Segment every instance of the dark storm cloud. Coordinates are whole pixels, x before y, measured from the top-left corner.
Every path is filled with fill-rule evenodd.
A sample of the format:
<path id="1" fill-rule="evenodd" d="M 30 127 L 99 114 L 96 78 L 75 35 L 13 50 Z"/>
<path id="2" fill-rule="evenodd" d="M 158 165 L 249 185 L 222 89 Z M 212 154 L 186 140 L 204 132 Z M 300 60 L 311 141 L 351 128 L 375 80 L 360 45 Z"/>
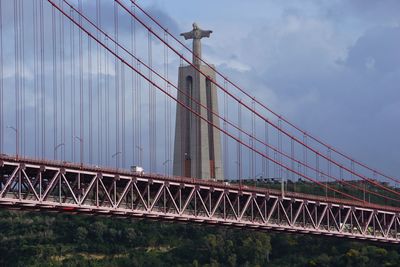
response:
<path id="1" fill-rule="evenodd" d="M 371 70 L 373 69 L 381 73 L 386 73 L 398 70 L 400 66 L 400 55 L 399 51 L 400 43 L 400 27 L 378 27 L 367 31 L 361 38 L 360 37 L 350 50 L 346 62 L 347 66 L 361 70 Z"/>
<path id="2" fill-rule="evenodd" d="M 303 128 L 351 155 L 375 167 L 380 168 L 395 176 L 400 172 L 400 139 L 400 126 L 398 122 L 400 117 L 400 27 L 394 23 L 400 16 L 393 10 L 400 10 L 400 1 L 346 1 L 326 2 L 309 1 L 316 5 L 315 12 L 311 15 L 300 8 L 292 5 L 281 7 L 281 16 L 267 23 L 260 23 L 238 44 L 228 52 L 221 50 L 212 53 L 233 57 L 251 68 L 244 72 L 226 64 L 219 65 L 232 77 L 265 103 Z M 331 17 L 324 15 L 334 10 L 338 13 Z"/>
<path id="3" fill-rule="evenodd" d="M 331 6 L 337 11 L 337 15 L 357 16 L 363 19 L 381 21 L 386 21 L 389 19 L 393 18 L 397 20 L 399 19 L 399 15 L 398 10 L 400 10 L 400 1 L 394 0 L 384 0 L 380 1 L 370 0 L 352 0 L 348 1 L 338 1 Z"/>
<path id="4" fill-rule="evenodd" d="M 109 12 L 115 10 L 115 6 L 117 6 L 119 17 L 119 22 L 118 20 L 120 34 L 131 34 L 131 23 L 136 20 L 132 17 L 128 12 L 115 2 L 111 1 L 109 2 L 102 2 L 101 8 L 102 10 L 101 14 L 102 16 L 102 25 L 106 28 L 108 32 L 114 32 L 114 16 L 115 12 Z M 145 7 L 144 10 L 158 21 L 171 32 L 175 34 L 179 33 L 179 28 L 176 20 L 166 13 L 156 5 Z M 143 22 L 148 25 L 154 25 L 153 29 L 156 29 L 155 24 L 142 12 L 138 9 L 131 6 L 125 4 L 129 9 L 133 13 Z M 92 20 L 95 21 L 96 11 L 96 1 L 88 1 L 83 8 Z M 145 31 L 144 27 L 137 21 L 137 29 L 140 31 Z"/>
<path id="5" fill-rule="evenodd" d="M 177 35 L 181 32 L 181 30 L 177 23 L 175 19 L 174 19 L 169 15 L 155 5 L 148 7 L 147 11 L 152 17 L 157 19 L 163 26 L 169 30 L 172 34 Z M 146 18 L 147 22 L 150 22 L 148 18 Z"/>

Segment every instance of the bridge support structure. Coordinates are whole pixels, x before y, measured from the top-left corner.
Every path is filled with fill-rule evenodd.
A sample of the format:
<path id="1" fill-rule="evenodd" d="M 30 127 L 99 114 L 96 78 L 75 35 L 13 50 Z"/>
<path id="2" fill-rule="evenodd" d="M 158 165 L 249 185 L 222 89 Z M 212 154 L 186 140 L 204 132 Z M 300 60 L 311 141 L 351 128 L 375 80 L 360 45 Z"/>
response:
<path id="1" fill-rule="evenodd" d="M 347 200 L 332 199 L 290 192 L 282 197 L 279 190 L 270 190 L 191 178 L 180 178 L 169 176 L 143 175 L 109 169 L 102 169 L 59 162 L 44 162 L 24 159 L 0 158 L 0 206 L 13 209 L 40 210 L 74 213 L 95 214 L 200 223 L 214 225 L 222 225 L 263 230 L 268 230 L 330 236 L 381 242 L 400 243 L 400 217 L 398 208 L 351 202 Z"/>

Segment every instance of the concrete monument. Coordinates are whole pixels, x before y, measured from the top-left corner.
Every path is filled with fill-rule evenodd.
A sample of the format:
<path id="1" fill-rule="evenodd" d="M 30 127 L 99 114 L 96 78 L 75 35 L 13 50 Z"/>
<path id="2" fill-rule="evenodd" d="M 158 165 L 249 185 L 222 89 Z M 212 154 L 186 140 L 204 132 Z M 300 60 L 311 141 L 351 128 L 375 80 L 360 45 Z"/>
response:
<path id="1" fill-rule="evenodd" d="M 221 157 L 221 139 L 219 130 L 214 127 L 207 122 L 208 121 L 219 127 L 220 122 L 218 117 L 212 113 L 218 114 L 218 105 L 216 87 L 212 81 L 215 81 L 216 75 L 214 70 L 208 66 L 201 64 L 201 39 L 205 37 L 210 37 L 212 31 L 200 29 L 196 23 L 193 23 L 193 30 L 189 32 L 180 34 L 186 39 L 193 39 L 193 65 L 183 66 L 179 68 L 178 86 L 181 92 L 178 92 L 178 100 L 194 111 L 207 121 L 199 118 L 199 117 L 180 105 L 177 106 L 176 117 L 175 140 L 174 151 L 173 174 L 177 176 L 182 176 L 206 179 L 213 179 L 222 180 L 224 172 Z"/>
<path id="2" fill-rule="evenodd" d="M 186 39 L 184 40 L 193 39 L 193 47 L 192 49 L 193 53 L 193 57 L 192 61 L 194 65 L 198 66 L 201 65 L 201 39 L 205 37 L 209 38 L 212 31 L 210 30 L 204 30 L 200 29 L 196 23 L 193 23 L 193 30 L 189 32 L 184 33 L 180 34 Z"/>

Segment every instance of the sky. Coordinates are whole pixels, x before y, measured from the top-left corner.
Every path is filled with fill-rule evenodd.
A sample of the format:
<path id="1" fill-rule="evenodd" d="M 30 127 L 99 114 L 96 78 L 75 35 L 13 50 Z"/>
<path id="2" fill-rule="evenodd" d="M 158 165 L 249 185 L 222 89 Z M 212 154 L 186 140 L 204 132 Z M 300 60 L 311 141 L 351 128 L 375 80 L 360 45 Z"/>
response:
<path id="1" fill-rule="evenodd" d="M 192 23 L 196 21 L 201 28 L 213 31 L 211 38 L 202 40 L 204 58 L 257 99 L 306 131 L 370 166 L 396 177 L 400 177 L 400 52 L 400 0 L 301 0 L 254 0 L 250 1 L 226 0 L 194 0 L 188 1 L 166 0 L 136 0 L 139 4 L 177 36 L 192 29 Z M 13 2 L 1 0 L 4 43 L 4 84 L 10 94 L 14 95 L 13 87 L 15 73 L 13 45 Z M 46 117 L 53 113 L 51 99 L 52 52 L 45 55 L 46 67 L 47 95 Z M 28 87 L 33 87 L 33 59 L 32 46 L 25 43 L 25 78 Z M 129 43 L 131 36 L 131 19 L 126 13 L 120 20 L 120 41 Z M 110 8 L 103 8 L 102 27 L 112 35 L 114 28 L 113 23 L 112 1 L 105 2 Z M 45 0 L 46 30 L 46 50 L 51 51 L 51 6 Z M 77 68 L 72 67 L 70 71 L 68 66 L 73 66 L 73 58 L 67 44 L 65 51 L 67 87 L 71 86 L 68 81 L 70 75 L 78 79 Z M 96 15 L 95 1 L 83 0 L 83 9 L 93 20 Z M 145 61 L 147 53 L 147 33 L 143 30 L 137 34 L 144 41 L 137 45 Z M 13 153 L 14 134 L 8 129 L 2 129 L 5 133 L 7 153 Z M 6 118 L 4 126 L 14 124 L 13 101 L 7 101 L 5 109 L 11 112 Z M 24 10 L 26 29 L 30 27 L 32 9 L 28 3 Z M 176 83 L 179 59 L 170 65 L 175 66 L 169 75 Z M 154 45 L 154 59 L 162 58 L 163 47 Z M 33 114 L 34 99 L 28 95 L 28 115 Z M 112 65 L 107 73 L 103 67 L 99 71 L 112 79 L 115 75 Z M 77 145 L 72 131 L 70 139 L 65 145 L 66 149 Z M 35 31 L 26 30 L 24 38 L 32 40 Z M 159 157 L 159 165 L 163 168 L 161 163 L 171 159 Z M 156 67 L 162 72 L 162 60 L 159 60 Z M 116 152 L 120 148 L 111 148 L 109 154 Z M 148 106 L 145 94 L 142 106 Z M 156 101 L 162 101 L 164 97 L 159 96 Z M 84 77 L 91 71 L 85 69 Z M 66 33 L 73 27 L 65 27 Z M 189 47 L 192 41 L 184 41 Z M 87 52 L 83 57 L 86 65 Z M 49 116 L 48 128 L 52 127 Z M 54 146 L 62 141 L 56 140 Z M 145 131 L 144 138 L 149 135 Z"/>
<path id="2" fill-rule="evenodd" d="M 196 22 L 204 29 L 214 30 L 211 38 L 203 41 L 203 57 L 261 101 L 299 126 L 358 159 L 395 177 L 399 177 L 400 169 L 400 15 L 400 1 L 392 0 L 375 1 L 371 0 L 326 0 L 321 1 L 307 0 L 299 1 L 257 0 L 251 1 L 221 0 L 217 1 L 203 0 L 199 1 L 156 0 L 138 2 L 171 29 L 176 34 L 190 30 L 192 22 Z"/>

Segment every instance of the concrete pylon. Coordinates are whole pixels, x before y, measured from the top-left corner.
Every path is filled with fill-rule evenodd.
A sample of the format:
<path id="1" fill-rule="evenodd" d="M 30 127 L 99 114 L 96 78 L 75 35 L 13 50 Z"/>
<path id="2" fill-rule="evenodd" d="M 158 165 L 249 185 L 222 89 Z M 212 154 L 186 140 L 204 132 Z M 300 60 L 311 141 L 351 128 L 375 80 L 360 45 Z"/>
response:
<path id="1" fill-rule="evenodd" d="M 196 114 L 191 113 L 188 109 L 178 104 L 176 112 L 175 142 L 174 149 L 173 175 L 180 176 L 208 179 L 215 179 L 220 180 L 224 178 L 224 173 L 221 155 L 221 139 L 219 130 L 214 127 L 204 120 L 199 118 Z M 215 71 L 208 66 L 201 64 L 201 46 L 200 39 L 204 37 L 209 37 L 212 31 L 207 31 L 201 30 L 194 22 L 193 27 L 193 31 L 181 34 L 187 39 L 193 39 L 193 63 L 202 73 L 191 65 L 179 67 L 178 88 L 185 93 L 178 92 L 178 100 L 215 125 L 219 127 L 220 123 L 218 117 L 212 114 L 211 110 L 217 114 L 218 112 L 218 103 L 216 87 L 212 81 L 215 81 L 216 77 Z"/>

